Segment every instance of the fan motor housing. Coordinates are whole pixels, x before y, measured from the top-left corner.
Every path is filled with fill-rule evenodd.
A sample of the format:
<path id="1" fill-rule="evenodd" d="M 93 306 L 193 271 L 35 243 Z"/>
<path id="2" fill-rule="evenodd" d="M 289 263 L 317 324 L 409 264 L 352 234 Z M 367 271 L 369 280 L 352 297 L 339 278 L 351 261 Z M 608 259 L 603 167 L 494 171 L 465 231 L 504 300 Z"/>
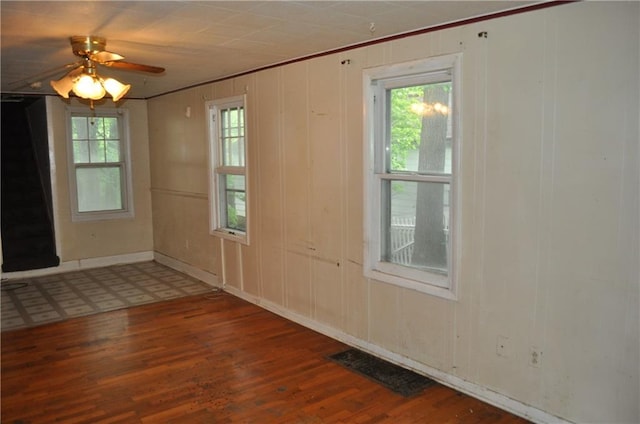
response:
<path id="1" fill-rule="evenodd" d="M 104 50 L 106 46 L 106 40 L 104 37 L 92 36 L 71 36 L 70 40 L 72 48 L 74 54 L 81 57 L 86 57 Z"/>

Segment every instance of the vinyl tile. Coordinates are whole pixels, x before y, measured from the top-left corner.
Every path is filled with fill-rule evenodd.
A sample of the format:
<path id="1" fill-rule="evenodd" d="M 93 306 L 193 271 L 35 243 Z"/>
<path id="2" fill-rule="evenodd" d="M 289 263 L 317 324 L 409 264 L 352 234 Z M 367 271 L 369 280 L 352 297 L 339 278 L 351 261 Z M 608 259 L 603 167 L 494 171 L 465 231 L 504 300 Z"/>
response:
<path id="1" fill-rule="evenodd" d="M 143 262 L 86 270 L 46 276 L 4 281 L 0 287 L 2 311 L 1 326 L 2 331 L 15 330 L 92 314 L 211 292 L 214 288 L 210 285 L 155 262 Z"/>

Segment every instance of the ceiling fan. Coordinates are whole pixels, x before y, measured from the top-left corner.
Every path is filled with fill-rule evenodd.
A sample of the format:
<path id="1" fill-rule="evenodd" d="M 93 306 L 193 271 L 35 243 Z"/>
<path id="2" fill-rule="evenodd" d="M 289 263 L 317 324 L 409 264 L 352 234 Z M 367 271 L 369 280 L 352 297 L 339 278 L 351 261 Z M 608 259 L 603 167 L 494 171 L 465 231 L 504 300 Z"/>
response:
<path id="1" fill-rule="evenodd" d="M 121 69 L 154 73 L 163 73 L 165 68 L 128 62 L 123 61 L 124 57 L 116 53 L 105 51 L 106 39 L 98 36 L 71 36 L 70 41 L 72 50 L 75 55 L 81 58 L 79 61 L 66 65 L 65 68 L 74 68 L 58 80 L 49 82 L 55 91 L 64 98 L 68 98 L 71 91 L 79 97 L 90 100 L 93 109 L 93 100 L 99 100 L 109 93 L 115 102 L 122 98 L 130 89 L 130 85 L 121 83 L 113 78 L 102 78 L 97 74 L 97 65 Z"/>

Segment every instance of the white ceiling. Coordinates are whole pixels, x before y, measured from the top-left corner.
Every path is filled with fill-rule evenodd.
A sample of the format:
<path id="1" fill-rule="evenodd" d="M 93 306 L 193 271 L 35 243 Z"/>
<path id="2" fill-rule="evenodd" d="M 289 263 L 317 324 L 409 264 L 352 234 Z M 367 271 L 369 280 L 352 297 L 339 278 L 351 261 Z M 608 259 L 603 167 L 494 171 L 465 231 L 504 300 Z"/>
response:
<path id="1" fill-rule="evenodd" d="M 62 66 L 79 59 L 72 54 L 68 38 L 73 35 L 93 35 L 107 37 L 107 50 L 125 56 L 125 61 L 163 67 L 167 70 L 158 75 L 99 67 L 99 74 L 113 76 L 133 86 L 127 97 L 145 98 L 317 53 L 329 51 L 415 30 L 526 6 L 539 1 L 225 1 L 11 1 L 2 0 L 0 4 L 1 24 L 1 93 L 54 94 L 48 82 L 65 74 Z"/>

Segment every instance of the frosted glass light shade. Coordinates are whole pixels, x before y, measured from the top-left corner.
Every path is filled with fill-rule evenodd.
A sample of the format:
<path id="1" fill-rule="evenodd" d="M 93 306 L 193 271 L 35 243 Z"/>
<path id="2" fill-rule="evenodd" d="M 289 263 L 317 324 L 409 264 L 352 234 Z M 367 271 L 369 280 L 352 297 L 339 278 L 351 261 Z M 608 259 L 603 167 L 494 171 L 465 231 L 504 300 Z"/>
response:
<path id="1" fill-rule="evenodd" d="M 73 89 L 74 80 L 68 75 L 66 75 L 60 79 L 56 81 L 50 81 L 50 84 L 55 91 L 63 98 L 69 98 L 69 92 Z"/>
<path id="2" fill-rule="evenodd" d="M 112 78 L 107 78 L 103 83 L 104 87 L 108 93 L 112 96 L 114 102 L 116 102 L 122 98 L 130 89 L 131 85 L 127 84 L 123 84 L 116 80 Z"/>
<path id="3" fill-rule="evenodd" d="M 73 85 L 72 91 L 78 96 L 82 98 L 88 99 L 95 100 L 101 99 L 105 94 L 105 90 L 99 80 L 89 75 L 83 74 Z"/>
<path id="4" fill-rule="evenodd" d="M 94 68 L 86 69 L 83 67 L 78 67 L 63 77 L 56 81 L 49 81 L 52 88 L 62 97 L 68 99 L 71 91 L 77 96 L 84 99 L 97 100 L 102 99 L 107 93 L 112 97 L 114 102 L 116 102 L 126 95 L 132 85 L 120 83 L 117 79 L 109 78 L 104 79 L 97 75 Z"/>

